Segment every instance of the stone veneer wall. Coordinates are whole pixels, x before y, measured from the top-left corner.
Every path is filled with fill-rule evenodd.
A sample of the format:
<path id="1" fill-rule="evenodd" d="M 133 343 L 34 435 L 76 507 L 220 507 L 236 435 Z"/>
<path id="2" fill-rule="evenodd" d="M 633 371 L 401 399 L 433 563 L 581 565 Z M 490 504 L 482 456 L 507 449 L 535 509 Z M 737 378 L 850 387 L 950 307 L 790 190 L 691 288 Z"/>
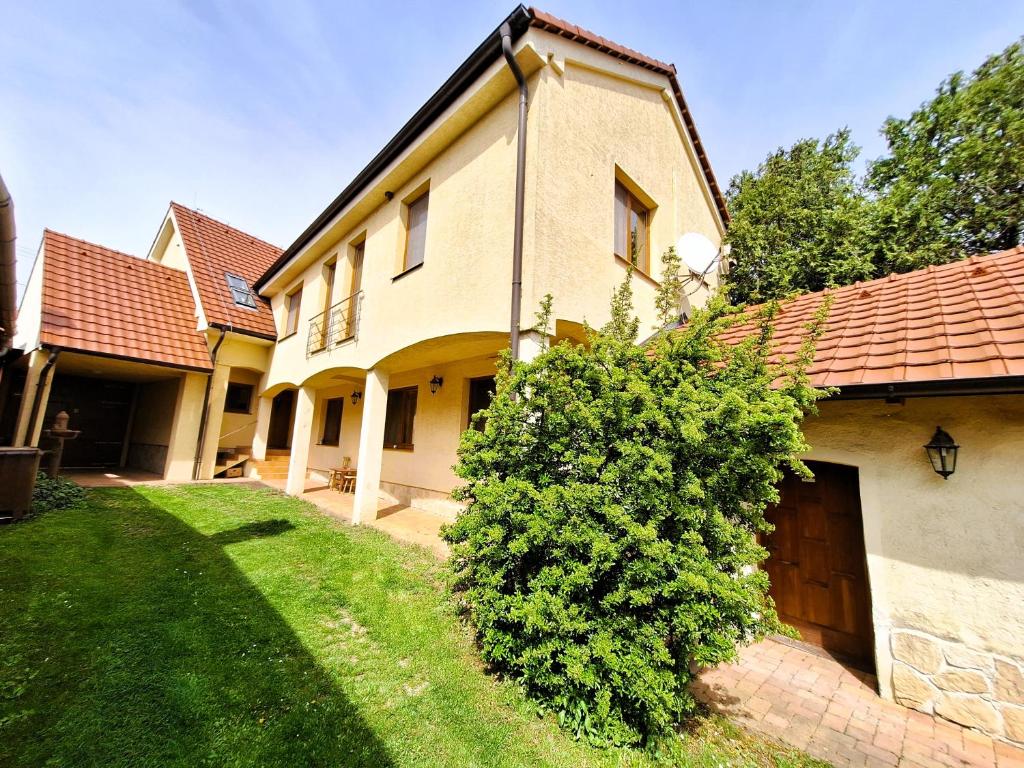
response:
<path id="1" fill-rule="evenodd" d="M 1024 661 L 972 649 L 959 642 L 952 642 L 915 630 L 895 629 L 891 635 L 893 697 L 901 704 L 982 731 L 991 736 L 1024 745 Z"/>
<path id="2" fill-rule="evenodd" d="M 126 465 L 130 467 L 164 475 L 168 449 L 168 445 L 158 445 L 132 442 L 129 446 Z"/>

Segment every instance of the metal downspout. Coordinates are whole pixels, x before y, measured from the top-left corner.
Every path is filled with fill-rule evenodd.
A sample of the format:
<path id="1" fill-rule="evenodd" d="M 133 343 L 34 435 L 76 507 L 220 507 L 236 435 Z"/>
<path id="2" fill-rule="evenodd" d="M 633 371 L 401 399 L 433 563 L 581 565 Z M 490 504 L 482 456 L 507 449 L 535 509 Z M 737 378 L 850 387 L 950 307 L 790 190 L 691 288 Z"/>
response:
<path id="1" fill-rule="evenodd" d="M 514 233 L 513 246 L 513 262 L 510 339 L 511 357 L 513 361 L 519 359 L 522 280 L 522 262 L 526 148 L 527 112 L 529 94 L 526 79 L 513 54 L 510 25 L 506 21 L 499 29 L 504 57 L 518 84 L 519 97 L 517 144 Z"/>
<path id="2" fill-rule="evenodd" d="M 198 480 L 201 467 L 201 462 L 206 436 L 209 411 L 209 402 L 213 379 L 216 367 L 218 351 L 227 333 L 227 329 L 222 327 L 220 335 L 210 354 L 213 369 L 208 377 L 205 389 L 202 410 L 202 415 L 192 475 L 192 480 Z"/>
<path id="3" fill-rule="evenodd" d="M 13 200 L 1 176 L 0 179 L 0 330 L 0 359 L 11 349 L 15 331 L 17 298 L 16 291 L 16 254 L 15 245 L 16 235 Z"/>
<path id="4" fill-rule="evenodd" d="M 55 348 L 51 352 L 37 380 L 36 387 L 33 397 L 33 402 L 28 422 L 28 431 L 25 436 L 25 443 L 35 448 L 39 445 L 32 446 L 32 443 L 39 443 L 35 436 L 37 419 L 42 417 L 39 412 L 42 396 L 53 368 L 61 351 L 61 348 Z"/>

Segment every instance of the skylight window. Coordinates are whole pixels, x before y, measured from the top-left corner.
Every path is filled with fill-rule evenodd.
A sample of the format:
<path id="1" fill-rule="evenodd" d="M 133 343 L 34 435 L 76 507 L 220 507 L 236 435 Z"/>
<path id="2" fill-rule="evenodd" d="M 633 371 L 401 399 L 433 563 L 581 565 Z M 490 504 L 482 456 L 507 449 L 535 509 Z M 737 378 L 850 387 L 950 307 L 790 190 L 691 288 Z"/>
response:
<path id="1" fill-rule="evenodd" d="M 256 305 L 254 297 L 250 288 L 246 280 L 241 276 L 230 274 L 226 274 L 227 283 L 232 295 L 235 304 L 255 309 Z"/>

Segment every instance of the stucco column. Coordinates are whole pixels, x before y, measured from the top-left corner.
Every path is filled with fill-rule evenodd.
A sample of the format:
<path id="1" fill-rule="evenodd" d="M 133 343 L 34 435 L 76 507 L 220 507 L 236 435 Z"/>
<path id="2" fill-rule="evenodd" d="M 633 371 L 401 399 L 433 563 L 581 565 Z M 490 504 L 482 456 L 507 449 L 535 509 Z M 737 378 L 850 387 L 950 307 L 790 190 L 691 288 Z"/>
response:
<path id="1" fill-rule="evenodd" d="M 202 414 L 202 407 L 208 375 L 199 373 L 187 373 L 181 378 L 176 406 L 168 439 L 168 447 L 164 473 L 164 479 L 175 481 L 187 481 L 192 479 Z"/>
<path id="2" fill-rule="evenodd" d="M 308 464 L 308 457 L 311 439 L 316 392 L 314 388 L 306 386 L 299 389 L 296 396 L 295 410 L 288 475 L 286 486 L 286 493 L 300 497 L 304 491 Z"/>
<path id="3" fill-rule="evenodd" d="M 534 330 L 525 333 L 520 336 L 520 343 L 519 358 L 523 361 L 530 361 L 536 358 L 550 343 L 550 339 L 545 340 L 544 335 Z"/>
<path id="4" fill-rule="evenodd" d="M 273 398 L 267 397 L 259 397 L 257 405 L 257 419 L 256 427 L 253 439 L 252 452 L 253 459 L 260 461 L 264 461 L 266 457 L 267 442 L 269 434 L 270 421 L 272 412 Z"/>
<path id="5" fill-rule="evenodd" d="M 356 489 L 353 504 L 353 525 L 376 519 L 378 506 L 389 379 L 389 373 L 372 368 L 367 374 L 364 389 L 361 426 L 359 441 Z"/>
<path id="6" fill-rule="evenodd" d="M 216 456 L 219 443 L 230 370 L 230 366 L 217 364 L 214 368 L 207 407 L 207 417 L 204 436 L 203 450 L 201 460 L 199 479 L 213 479 L 216 462 Z"/>
<path id="7" fill-rule="evenodd" d="M 29 421 L 41 371 L 48 358 L 48 354 L 44 350 L 38 349 L 30 353 L 29 361 L 14 433 L 13 446 L 22 447 L 31 443 L 28 439 Z M 45 411 L 45 403 L 41 403 L 39 407 Z"/>

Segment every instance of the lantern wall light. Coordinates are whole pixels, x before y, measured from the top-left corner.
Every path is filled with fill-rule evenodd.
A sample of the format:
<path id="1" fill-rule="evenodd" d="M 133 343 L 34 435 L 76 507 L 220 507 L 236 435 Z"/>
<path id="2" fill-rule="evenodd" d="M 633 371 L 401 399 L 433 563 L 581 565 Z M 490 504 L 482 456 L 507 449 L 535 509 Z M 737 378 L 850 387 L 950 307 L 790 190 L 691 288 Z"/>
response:
<path id="1" fill-rule="evenodd" d="M 429 383 L 431 394 L 435 394 L 440 389 L 443 384 L 443 378 L 436 375 L 435 374 Z"/>
<path id="2" fill-rule="evenodd" d="M 363 395 L 362 391 L 353 391 L 351 398 L 352 405 L 356 405 L 362 397 Z"/>
<path id="3" fill-rule="evenodd" d="M 934 471 L 945 479 L 955 472 L 959 446 L 952 437 L 940 427 L 937 427 L 935 432 L 930 441 L 924 446 Z"/>

